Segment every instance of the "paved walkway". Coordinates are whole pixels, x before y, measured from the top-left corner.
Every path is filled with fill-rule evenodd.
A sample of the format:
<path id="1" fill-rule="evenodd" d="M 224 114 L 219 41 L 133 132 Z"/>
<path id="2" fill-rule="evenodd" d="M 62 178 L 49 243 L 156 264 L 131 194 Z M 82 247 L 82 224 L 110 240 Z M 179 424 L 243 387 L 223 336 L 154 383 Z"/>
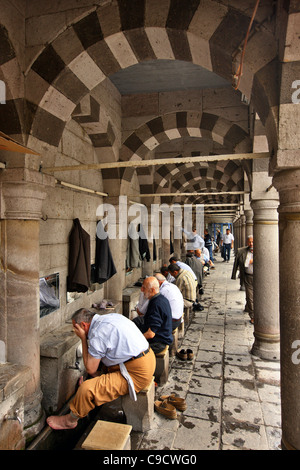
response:
<path id="1" fill-rule="evenodd" d="M 281 430 L 280 393 L 280 380 L 279 363 L 264 361 L 251 355 L 250 351 L 253 343 L 253 326 L 249 321 L 249 316 L 243 312 L 245 301 L 245 293 L 239 290 L 239 280 L 231 281 L 232 262 L 224 264 L 218 256 L 215 269 L 205 278 L 204 293 L 201 302 L 206 308 L 201 312 L 196 312 L 179 348 L 191 348 L 194 352 L 194 359 L 190 361 L 182 361 L 177 358 L 171 360 L 169 379 L 166 384 L 156 389 L 156 395 L 175 393 L 186 398 L 187 408 L 185 412 L 178 412 L 177 420 L 170 420 L 155 412 L 153 428 L 145 433 L 132 432 L 131 436 L 132 450 L 225 450 L 229 449 L 256 450 L 280 450 Z"/>

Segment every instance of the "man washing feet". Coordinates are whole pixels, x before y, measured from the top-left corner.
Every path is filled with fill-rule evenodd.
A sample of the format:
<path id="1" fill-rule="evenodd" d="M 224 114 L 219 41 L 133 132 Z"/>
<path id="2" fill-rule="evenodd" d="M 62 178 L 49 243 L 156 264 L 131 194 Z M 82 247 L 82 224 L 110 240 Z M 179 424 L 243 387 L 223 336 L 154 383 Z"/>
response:
<path id="1" fill-rule="evenodd" d="M 95 407 L 114 400 L 122 395 L 129 394 L 134 401 L 138 392 L 148 385 L 154 374 L 156 363 L 155 356 L 145 337 L 131 320 L 118 313 L 114 313 L 101 315 L 95 314 L 86 309 L 80 309 L 71 317 L 75 334 L 81 339 L 84 364 L 87 372 L 92 378 L 85 381 L 80 385 L 70 405 L 70 413 L 62 416 L 51 416 L 47 418 L 48 425 L 55 430 L 72 429 L 77 426 L 78 419 L 85 417 Z M 100 361 L 107 367 L 108 373 L 99 372 Z"/>

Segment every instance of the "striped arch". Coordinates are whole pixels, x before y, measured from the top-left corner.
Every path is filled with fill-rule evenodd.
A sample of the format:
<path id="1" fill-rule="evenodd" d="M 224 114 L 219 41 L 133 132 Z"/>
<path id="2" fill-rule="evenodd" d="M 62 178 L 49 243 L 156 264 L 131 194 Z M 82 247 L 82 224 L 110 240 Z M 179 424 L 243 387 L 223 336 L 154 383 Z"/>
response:
<path id="1" fill-rule="evenodd" d="M 213 141 L 222 146 L 222 148 L 227 150 L 227 153 L 241 152 L 247 152 L 251 150 L 251 140 L 246 131 L 236 124 L 214 114 L 208 113 L 182 111 L 180 112 L 172 113 L 152 119 L 138 129 L 128 137 L 124 143 L 120 152 L 120 160 L 142 159 L 151 151 L 156 149 L 160 144 L 185 137 L 205 138 Z"/>
<path id="2" fill-rule="evenodd" d="M 233 7 L 219 4 L 211 0 L 191 0 L 182 9 L 182 2 L 175 0 L 118 0 L 99 7 L 63 31 L 52 43 L 48 44 L 33 64 L 27 76 L 27 81 L 31 90 L 38 84 L 37 94 L 31 93 L 31 99 L 36 107 L 30 133 L 33 136 L 56 147 L 60 141 L 65 124 L 81 100 L 97 86 L 119 70 L 149 59 L 170 59 L 187 61 L 203 66 L 231 82 L 232 78 L 232 57 L 239 54 L 239 47 L 245 37 L 250 17 Z M 264 102 L 262 120 L 266 121 L 266 128 L 274 122 L 275 116 L 270 110 L 277 104 L 272 101 L 272 93 L 274 77 L 272 64 L 276 61 L 276 45 L 273 35 L 262 25 L 253 35 L 248 42 L 246 59 L 240 90 L 253 100 L 254 107 L 258 109 L 262 98 Z"/>
<path id="3" fill-rule="evenodd" d="M 159 150 L 159 145 L 170 143 L 175 140 L 189 137 L 199 141 L 203 139 L 215 142 L 215 154 L 220 153 L 251 152 L 252 145 L 250 137 L 240 126 L 214 114 L 188 111 L 172 113 L 153 119 L 142 126 L 125 141 L 120 152 L 120 160 L 144 160 L 152 151 Z M 237 179 L 243 181 L 243 167 L 233 162 L 221 162 L 217 163 L 203 163 L 194 167 L 192 163 L 187 165 L 179 164 L 173 164 L 151 167 L 135 168 L 127 168 L 122 175 L 125 180 L 130 181 L 135 170 L 139 178 L 141 193 L 160 192 L 166 187 L 170 187 L 170 181 L 176 178 L 177 182 L 171 192 L 178 191 L 184 191 L 184 183 L 193 178 L 206 177 L 208 188 L 210 184 L 209 179 L 219 179 L 225 178 L 226 173 L 232 176 L 237 170 L 239 175 Z M 227 184 L 228 190 L 232 190 L 238 182 L 237 181 Z M 187 177 L 181 184 L 179 181 L 186 171 Z"/>
<path id="4" fill-rule="evenodd" d="M 169 193 L 190 193 L 199 192 L 198 196 L 192 195 L 185 198 L 185 203 L 203 203 L 238 202 L 238 195 L 214 195 L 210 196 L 206 195 L 201 196 L 201 192 L 209 192 L 244 191 L 244 172 L 242 167 L 237 162 L 231 161 L 222 161 L 218 162 L 203 163 L 192 168 L 188 165 L 181 164 L 176 166 L 170 173 L 166 174 L 166 168 L 160 166 L 155 176 L 154 190 L 155 194 L 161 194 L 163 202 L 170 203 L 176 201 L 176 196 L 162 196 L 167 187 Z"/>

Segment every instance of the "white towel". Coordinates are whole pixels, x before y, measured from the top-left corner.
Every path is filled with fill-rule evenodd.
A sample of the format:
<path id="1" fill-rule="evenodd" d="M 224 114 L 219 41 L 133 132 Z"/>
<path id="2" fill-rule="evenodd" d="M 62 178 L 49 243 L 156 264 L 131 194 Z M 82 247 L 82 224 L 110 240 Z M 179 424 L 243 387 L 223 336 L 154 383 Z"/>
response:
<path id="1" fill-rule="evenodd" d="M 126 380 L 128 384 L 129 391 L 129 395 L 132 400 L 137 401 L 136 393 L 135 391 L 133 382 L 131 377 L 126 368 L 125 364 L 123 363 L 122 363 L 118 366 L 120 367 L 120 371 L 122 375 Z"/>

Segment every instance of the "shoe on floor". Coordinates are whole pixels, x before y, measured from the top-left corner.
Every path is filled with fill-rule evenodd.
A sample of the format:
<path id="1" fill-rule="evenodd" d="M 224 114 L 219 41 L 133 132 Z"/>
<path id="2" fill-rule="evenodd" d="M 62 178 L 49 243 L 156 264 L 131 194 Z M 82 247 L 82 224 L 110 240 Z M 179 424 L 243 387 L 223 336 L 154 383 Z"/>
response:
<path id="1" fill-rule="evenodd" d="M 194 356 L 194 354 L 192 350 L 191 349 L 187 349 L 186 351 L 187 355 L 187 360 L 192 360 Z"/>
<path id="2" fill-rule="evenodd" d="M 170 404 L 176 408 L 177 410 L 182 411 L 186 410 L 187 407 L 186 402 L 184 398 L 177 397 L 175 394 L 170 394 L 172 395 L 164 395 L 160 397 L 160 400 L 165 401 L 165 400 Z"/>
<path id="3" fill-rule="evenodd" d="M 182 360 L 187 360 L 187 354 L 186 350 L 182 349 L 181 350 L 176 352 L 176 356 Z"/>
<path id="4" fill-rule="evenodd" d="M 170 419 L 176 419 L 177 417 L 177 412 L 175 407 L 169 403 L 168 402 L 167 400 L 158 400 L 154 402 L 154 408 L 157 412 Z"/>

